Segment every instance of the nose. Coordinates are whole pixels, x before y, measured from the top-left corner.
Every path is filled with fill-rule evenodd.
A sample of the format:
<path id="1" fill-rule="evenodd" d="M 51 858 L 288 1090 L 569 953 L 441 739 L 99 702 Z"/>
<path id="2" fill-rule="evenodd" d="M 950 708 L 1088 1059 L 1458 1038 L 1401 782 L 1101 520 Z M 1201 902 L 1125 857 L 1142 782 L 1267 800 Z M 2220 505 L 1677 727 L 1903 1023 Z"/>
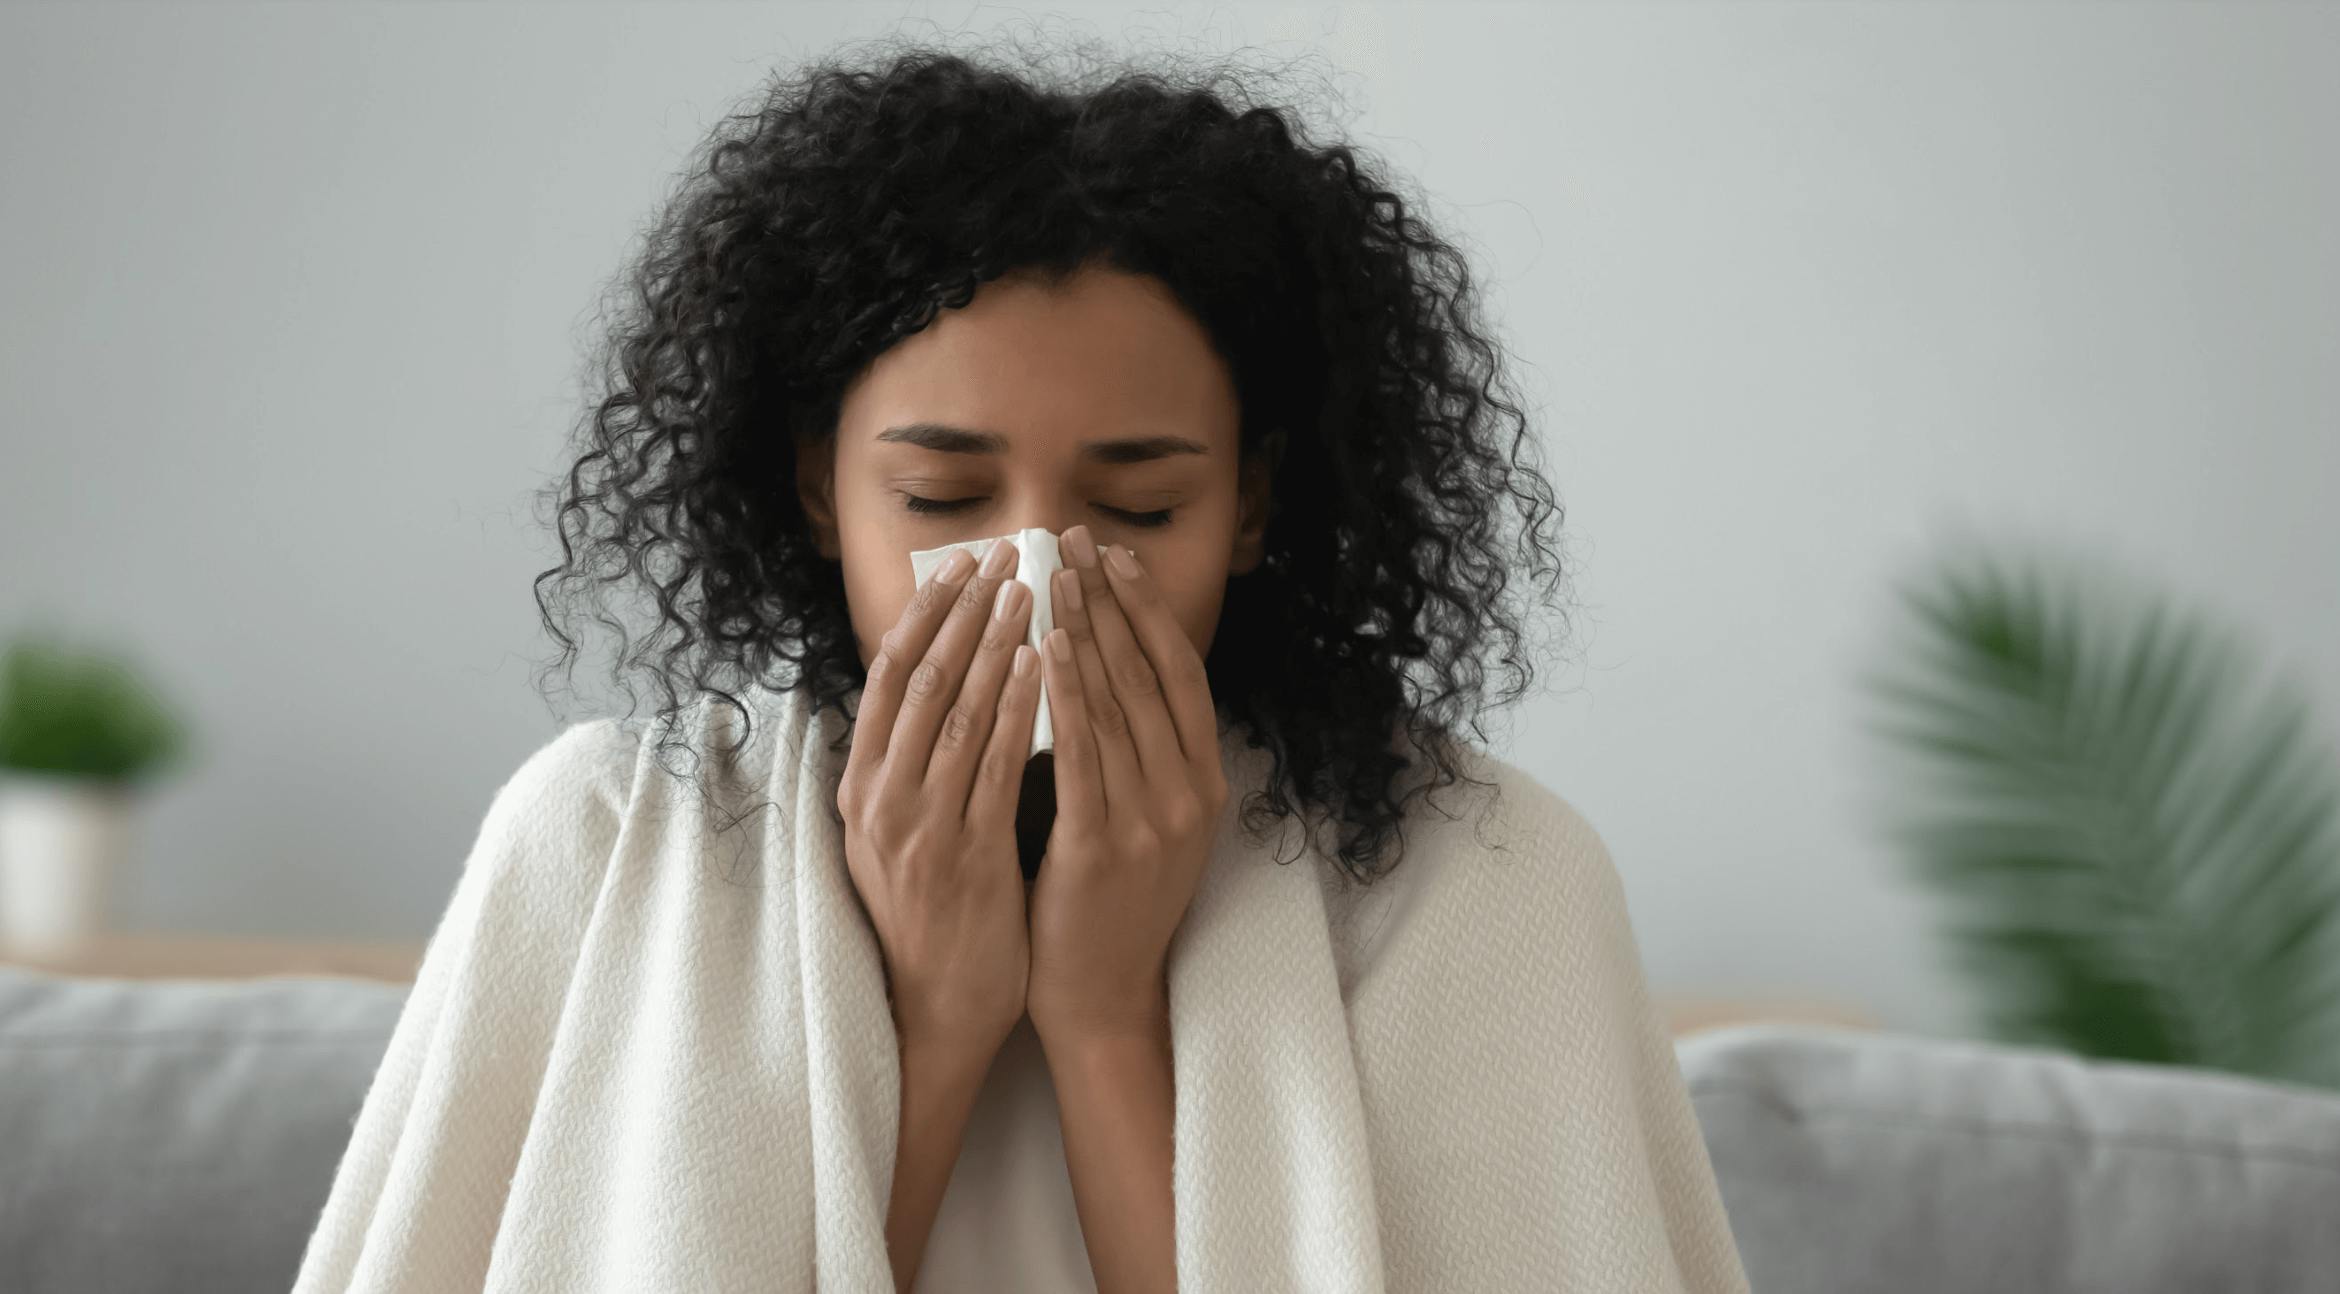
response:
<path id="1" fill-rule="evenodd" d="M 1026 529 L 1039 529 L 1045 531 L 1062 543 L 1066 531 L 1084 524 L 1085 520 L 1073 509 L 1053 509 L 1043 508 L 1017 518 L 1001 533 L 1017 533 Z"/>
<path id="2" fill-rule="evenodd" d="M 1006 519 L 996 533 L 1014 533 L 1029 529 L 1044 530 L 1061 540 L 1065 531 L 1089 522 L 1088 509 L 1090 492 L 1077 482 L 1061 475 L 1044 479 L 1031 476 L 1012 483 L 1003 483 L 998 497 L 1006 505 L 998 510 Z"/>

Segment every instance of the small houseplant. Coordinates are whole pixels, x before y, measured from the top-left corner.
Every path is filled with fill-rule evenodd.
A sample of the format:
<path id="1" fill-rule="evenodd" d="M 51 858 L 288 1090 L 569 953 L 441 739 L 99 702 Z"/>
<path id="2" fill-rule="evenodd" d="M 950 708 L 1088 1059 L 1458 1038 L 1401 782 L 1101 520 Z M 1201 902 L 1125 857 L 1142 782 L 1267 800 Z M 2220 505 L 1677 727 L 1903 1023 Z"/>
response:
<path id="1" fill-rule="evenodd" d="M 1892 752 L 1914 761 L 1892 788 L 1890 827 L 1919 876 L 1948 903 L 1950 943 L 1982 995 L 1986 1027 L 1995 1038 L 2101 1057 L 2202 1067 L 2318 1086 L 2340 1087 L 2340 773 L 2318 731 L 2305 688 L 2255 662 L 2234 635 L 2109 565 L 1970 547 L 1902 584 L 1913 640 L 1869 680 Z"/>
<path id="2" fill-rule="evenodd" d="M 28 633 L 14 640 L 0 658 L 0 942 L 25 952 L 57 951 L 83 942 L 106 927 L 114 883 L 127 851 L 136 790 L 184 752 L 184 728 L 139 679 L 133 666 L 116 654 L 72 645 L 55 633 Z"/>

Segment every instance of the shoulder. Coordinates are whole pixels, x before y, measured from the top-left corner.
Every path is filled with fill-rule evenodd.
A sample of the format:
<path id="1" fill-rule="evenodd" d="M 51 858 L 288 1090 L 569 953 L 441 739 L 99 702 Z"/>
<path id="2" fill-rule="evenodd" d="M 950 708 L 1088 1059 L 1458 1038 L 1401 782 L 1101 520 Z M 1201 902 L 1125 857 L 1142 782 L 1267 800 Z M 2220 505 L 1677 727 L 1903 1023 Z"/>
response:
<path id="1" fill-rule="evenodd" d="M 572 723 L 527 755 L 498 791 L 497 801 L 518 808 L 547 805 L 605 811 L 621 810 L 630 791 L 642 737 L 630 725 L 615 717 L 603 717 Z"/>
<path id="2" fill-rule="evenodd" d="M 633 726 L 613 716 L 573 722 L 525 756 L 493 795 L 482 825 L 481 841 L 504 851 L 523 842 L 550 841 L 571 845 L 612 835 L 629 806 L 643 739 Z"/>
<path id="3" fill-rule="evenodd" d="M 1408 813 L 1408 858 L 1399 867 L 1422 867 L 1412 883 L 1430 894 L 1421 904 L 1446 910 L 1472 926 L 1493 930 L 1521 920 L 1545 939 L 1584 939 L 1624 919 L 1626 904 L 1622 878 L 1605 839 L 1577 804 L 1519 764 L 1472 747 L 1460 762 L 1469 779 L 1436 792 L 1441 809 L 1422 807 Z"/>
<path id="4" fill-rule="evenodd" d="M 1345 953 L 1344 988 L 1386 959 L 1433 961 L 1451 955 L 1457 941 L 1476 946 L 1490 939 L 1520 947 L 1579 942 L 1589 926 L 1612 921 L 1622 908 L 1622 888 L 1606 844 L 1578 807 L 1521 766 L 1472 745 L 1457 746 L 1458 781 L 1412 794 L 1405 802 L 1402 852 L 1389 873 L 1362 890 L 1334 889 L 1327 896 Z"/>
<path id="5" fill-rule="evenodd" d="M 1519 764 L 1467 743 L 1458 746 L 1458 768 L 1465 779 L 1425 795 L 1408 813 L 1408 835 L 1432 844 L 1426 853 L 1451 856 L 1459 849 L 1487 868 L 1509 874 L 1516 881 L 1583 879 L 1581 873 L 1614 873 L 1614 865 L 1604 838 L 1574 803 Z"/>
<path id="6" fill-rule="evenodd" d="M 501 790 L 527 798 L 563 796 L 580 801 L 621 799 L 630 782 L 642 738 L 628 723 L 612 716 L 573 722 L 526 756 Z"/>
<path id="7" fill-rule="evenodd" d="M 615 718 L 571 723 L 527 753 L 491 796 L 439 922 L 428 942 L 416 983 L 437 985 L 433 992 L 468 999 L 493 996 L 509 1011 L 519 995 L 539 994 L 568 981 L 564 969 L 574 963 L 631 805 L 634 753 L 638 745 Z"/>
<path id="8" fill-rule="evenodd" d="M 1455 761 L 1462 780 L 1408 794 L 1402 829 L 1404 847 L 1391 872 L 1342 909 L 1351 931 L 1336 917 L 1335 945 L 1343 995 L 1357 1018 L 1402 1019 L 1431 1000 L 1500 994 L 1517 1003 L 1546 1003 L 1589 984 L 1616 985 L 1618 969 L 1635 957 L 1622 883 L 1603 838 L 1576 805 L 1518 763 L 1466 746 Z"/>

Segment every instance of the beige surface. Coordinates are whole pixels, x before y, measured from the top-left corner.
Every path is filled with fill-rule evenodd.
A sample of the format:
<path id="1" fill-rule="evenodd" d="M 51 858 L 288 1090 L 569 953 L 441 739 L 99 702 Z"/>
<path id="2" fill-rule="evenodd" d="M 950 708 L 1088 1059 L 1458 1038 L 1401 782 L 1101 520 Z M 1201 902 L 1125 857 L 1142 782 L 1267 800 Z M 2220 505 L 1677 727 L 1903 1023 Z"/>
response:
<path id="1" fill-rule="evenodd" d="M 59 974 L 113 977 L 243 978 L 266 975 L 341 975 L 390 981 L 410 981 L 424 951 L 420 942 L 390 941 L 298 940 L 142 932 L 109 933 L 73 952 L 34 955 L 0 945 L 0 962 Z M 1721 1025 L 1754 1021 L 1788 1021 L 1865 1028 L 1875 1027 L 1875 1019 L 1848 1005 L 1789 998 L 1753 998 L 1657 993 L 1658 1006 L 1676 1036 Z"/>
<path id="2" fill-rule="evenodd" d="M 1732 1024 L 1758 1022 L 1785 1022 L 1862 1029 L 1877 1028 L 1877 1021 L 1870 1014 L 1847 1004 L 1792 998 L 1740 998 L 1659 994 L 1655 995 L 1659 1009 L 1666 1016 L 1673 1035 L 1680 1036 L 1703 1029 Z"/>
<path id="3" fill-rule="evenodd" d="M 397 941 L 294 940 L 152 932 L 119 932 L 103 935 L 70 951 L 33 953 L 0 944 L 0 963 L 69 975 L 139 978 L 243 978 L 275 974 L 324 974 L 409 982 L 421 960 L 422 943 Z"/>

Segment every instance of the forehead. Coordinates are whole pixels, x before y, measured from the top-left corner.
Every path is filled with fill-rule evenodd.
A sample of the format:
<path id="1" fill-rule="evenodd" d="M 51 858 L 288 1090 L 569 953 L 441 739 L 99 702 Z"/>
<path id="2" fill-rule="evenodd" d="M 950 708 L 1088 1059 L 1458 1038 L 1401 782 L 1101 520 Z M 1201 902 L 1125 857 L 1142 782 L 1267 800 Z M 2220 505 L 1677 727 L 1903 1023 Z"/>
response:
<path id="1" fill-rule="evenodd" d="M 1200 325 L 1158 280 L 1117 271 L 1087 268 L 1060 286 L 1026 276 L 1009 276 L 984 284 L 966 306 L 939 311 L 931 324 L 879 355 L 849 387 L 840 411 L 840 440 L 875 448 L 881 432 L 908 424 L 927 423 L 985 430 L 1005 438 L 1006 452 L 1051 454 L 1099 438 L 1170 434 L 1201 441 L 1215 454 L 1233 454 L 1240 414 L 1231 376 Z M 884 452 L 923 453 L 907 445 L 885 445 Z"/>

